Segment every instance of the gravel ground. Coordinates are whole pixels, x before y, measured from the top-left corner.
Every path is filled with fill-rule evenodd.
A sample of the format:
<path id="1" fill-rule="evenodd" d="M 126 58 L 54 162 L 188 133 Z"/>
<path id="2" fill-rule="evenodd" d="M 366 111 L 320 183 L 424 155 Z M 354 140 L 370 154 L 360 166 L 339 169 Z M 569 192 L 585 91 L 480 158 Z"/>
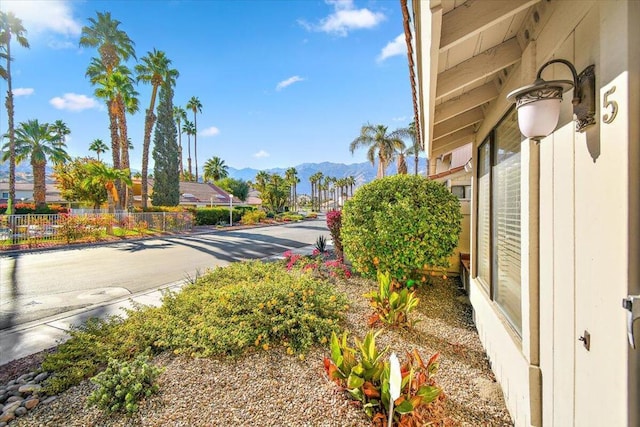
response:
<path id="1" fill-rule="evenodd" d="M 53 402 L 40 406 L 12 422 L 10 426 L 279 426 L 371 426 L 365 414 L 332 382 L 327 379 L 322 366 L 322 359 L 329 354 L 328 348 L 317 348 L 307 354 L 305 360 L 287 355 L 278 350 L 255 352 L 236 359 L 191 359 L 162 353 L 154 362 L 167 369 L 159 378 L 160 393 L 141 403 L 139 412 L 132 417 L 116 414 L 107 415 L 94 408 L 86 408 L 86 398 L 94 387 L 88 380 L 64 393 Z M 418 292 L 421 299 L 416 316 L 421 321 L 411 330 L 384 330 L 378 338 L 378 347 L 389 345 L 403 361 L 405 353 L 417 349 L 424 359 L 440 351 L 440 369 L 436 377 L 446 396 L 438 412 L 443 414 L 438 425 L 455 426 L 509 426 L 513 425 L 504 403 L 502 392 L 493 375 L 471 319 L 471 308 L 457 286 L 457 279 L 438 279 Z M 349 296 L 351 303 L 345 325 L 351 336 L 363 337 L 367 331 L 366 320 L 372 312 L 362 295 L 374 286 L 373 282 L 353 278 L 335 285 Z M 42 355 L 35 355 L 0 367 L 0 384 L 38 365 Z"/>

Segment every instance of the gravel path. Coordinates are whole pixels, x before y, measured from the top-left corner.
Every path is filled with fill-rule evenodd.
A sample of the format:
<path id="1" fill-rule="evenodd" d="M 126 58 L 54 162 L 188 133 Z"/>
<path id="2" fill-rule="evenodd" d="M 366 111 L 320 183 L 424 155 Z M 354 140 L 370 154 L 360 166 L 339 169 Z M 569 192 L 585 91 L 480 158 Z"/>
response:
<path id="1" fill-rule="evenodd" d="M 191 359 L 162 353 L 154 362 L 167 369 L 159 378 L 160 393 L 141 403 L 139 412 L 131 417 L 117 414 L 107 415 L 94 408 L 85 408 L 86 398 L 94 386 L 87 381 L 69 390 L 50 403 L 38 406 L 27 414 L 11 422 L 10 426 L 295 426 L 370 426 L 368 418 L 335 384 L 327 379 L 322 366 L 322 359 L 329 354 L 328 348 L 315 348 L 302 359 L 286 355 L 280 350 L 255 352 L 236 359 Z M 471 319 L 471 308 L 457 287 L 457 279 L 434 279 L 434 284 L 418 291 L 421 299 L 416 316 L 420 321 L 412 330 L 385 330 L 378 338 L 378 347 L 389 345 L 404 361 L 404 353 L 417 349 L 424 358 L 440 351 L 440 369 L 436 377 L 446 396 L 441 426 L 513 426 L 505 406 L 501 390 L 492 373 Z M 362 295 L 374 286 L 373 282 L 354 278 L 335 285 L 349 296 L 351 304 L 345 325 L 351 336 L 363 337 L 366 333 L 366 320 L 372 311 Z M 39 359 L 35 357 L 0 367 L 0 382 L 31 368 Z"/>

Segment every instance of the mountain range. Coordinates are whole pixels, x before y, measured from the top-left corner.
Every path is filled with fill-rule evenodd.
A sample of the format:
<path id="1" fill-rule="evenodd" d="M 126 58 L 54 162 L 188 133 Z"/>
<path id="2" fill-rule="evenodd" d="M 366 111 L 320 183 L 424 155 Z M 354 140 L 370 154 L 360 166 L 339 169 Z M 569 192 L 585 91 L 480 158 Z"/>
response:
<path id="1" fill-rule="evenodd" d="M 342 178 L 350 176 L 354 177 L 356 181 L 356 187 L 360 186 L 373 180 L 376 176 L 376 167 L 367 162 L 359 163 L 347 164 L 327 162 L 319 163 L 305 163 L 294 166 L 297 171 L 300 182 L 297 187 L 298 194 L 311 194 L 311 186 L 309 178 L 317 172 L 321 172 L 325 176 L 329 176 L 337 178 Z M 247 168 L 237 169 L 229 166 L 228 170 L 230 178 L 241 179 L 247 181 L 253 181 L 260 170 L 251 168 Z M 24 162 L 16 166 L 16 182 L 28 182 L 32 181 L 32 171 L 31 166 L 28 162 Z M 0 180 L 4 181 L 8 180 L 9 172 L 9 166 L 7 161 L 0 165 Z M 273 168 L 263 170 L 270 174 L 277 173 L 284 177 L 286 168 Z M 396 164 L 394 163 L 387 168 L 386 174 L 391 176 L 397 172 Z M 425 167 L 425 159 L 420 159 L 419 164 L 419 174 L 424 175 Z M 413 172 L 413 159 L 408 159 L 409 171 Z M 47 170 L 47 176 L 51 176 L 52 170 L 48 165 Z"/>

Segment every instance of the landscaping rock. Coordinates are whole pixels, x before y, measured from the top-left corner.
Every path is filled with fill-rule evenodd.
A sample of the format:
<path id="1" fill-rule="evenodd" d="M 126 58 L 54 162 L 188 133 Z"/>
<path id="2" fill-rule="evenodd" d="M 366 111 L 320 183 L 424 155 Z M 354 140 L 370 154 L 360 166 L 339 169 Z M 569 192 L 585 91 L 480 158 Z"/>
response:
<path id="1" fill-rule="evenodd" d="M 26 414 L 29 411 L 24 407 L 18 407 L 15 411 L 15 415 L 17 416 L 21 416 Z"/>
<path id="2" fill-rule="evenodd" d="M 6 402 L 7 404 L 9 403 L 18 402 L 16 401 L 22 402 L 23 398 L 19 396 L 12 396 L 8 398 Z"/>
<path id="3" fill-rule="evenodd" d="M 22 386 L 17 390 L 21 393 L 32 394 L 30 393 L 38 392 L 42 390 L 42 386 L 38 384 L 26 384 Z"/>
<path id="4" fill-rule="evenodd" d="M 45 380 L 49 377 L 49 373 L 47 372 L 43 372 L 34 377 L 34 382 L 36 383 L 40 383 Z"/>
<path id="5" fill-rule="evenodd" d="M 24 402 L 24 407 L 29 410 L 33 409 L 33 408 L 39 404 L 40 400 L 36 398 L 32 398 L 27 400 Z"/>

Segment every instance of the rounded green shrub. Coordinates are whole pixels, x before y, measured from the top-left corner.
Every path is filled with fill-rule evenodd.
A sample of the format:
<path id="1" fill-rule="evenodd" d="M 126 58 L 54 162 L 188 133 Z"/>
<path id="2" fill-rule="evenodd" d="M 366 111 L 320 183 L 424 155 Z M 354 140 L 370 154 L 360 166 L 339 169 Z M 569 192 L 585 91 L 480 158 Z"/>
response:
<path id="1" fill-rule="evenodd" d="M 341 234 L 344 251 L 355 269 L 366 277 L 375 278 L 377 270 L 390 272 L 393 277 L 400 280 L 415 278 L 425 269 L 446 268 L 449 264 L 448 259 L 456 247 L 461 229 L 461 217 L 459 201 L 443 184 L 416 175 L 397 175 L 376 180 L 358 189 L 353 198 L 348 201 L 343 209 Z"/>

